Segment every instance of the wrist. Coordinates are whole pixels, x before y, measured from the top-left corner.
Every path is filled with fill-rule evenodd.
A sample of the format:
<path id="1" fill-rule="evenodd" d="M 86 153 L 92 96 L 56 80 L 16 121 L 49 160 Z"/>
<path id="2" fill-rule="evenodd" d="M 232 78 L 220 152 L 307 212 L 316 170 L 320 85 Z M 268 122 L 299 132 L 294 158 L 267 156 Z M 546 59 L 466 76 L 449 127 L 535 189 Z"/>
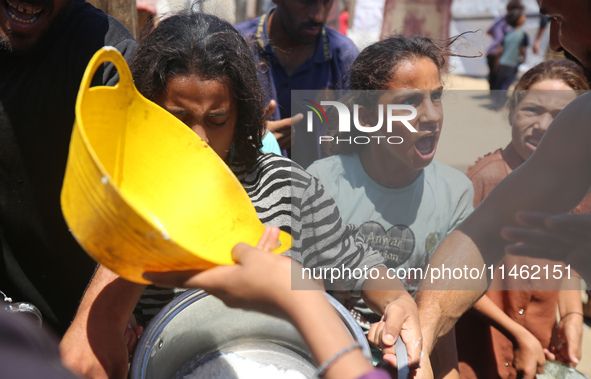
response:
<path id="1" fill-rule="evenodd" d="M 576 331 L 576 333 L 582 333 L 584 321 L 584 317 L 578 312 L 571 312 L 573 313 L 568 313 L 561 317 L 561 319 L 559 322 L 559 329 L 565 330 Z"/>
<path id="2" fill-rule="evenodd" d="M 318 365 L 317 370 L 317 377 L 324 377 L 329 368 L 334 365 L 337 361 L 346 354 L 356 349 L 361 349 L 361 345 L 357 340 L 355 342 L 345 347 L 331 357 Z"/>
<path id="3" fill-rule="evenodd" d="M 393 284 L 391 280 L 387 286 L 388 287 L 384 287 L 384 281 L 368 279 L 363 285 L 362 298 L 369 308 L 378 314 L 382 315 L 385 311 L 386 307 L 392 302 L 401 299 L 406 299 L 411 301 L 415 304 L 414 300 L 406 290 L 403 285 L 397 278 Z"/>
<path id="4" fill-rule="evenodd" d="M 530 333 L 526 328 L 518 324 L 517 323 L 518 327 L 511 330 L 509 335 L 505 335 L 513 344 L 516 348 L 522 346 L 529 345 L 532 338 L 537 341 L 537 338 Z"/>
<path id="5" fill-rule="evenodd" d="M 572 311 L 565 314 L 561 316 L 560 322 L 578 322 L 583 323 L 584 319 L 584 314 L 581 312 L 576 311 Z"/>
<path id="6" fill-rule="evenodd" d="M 325 292 L 319 289 L 315 290 L 290 290 L 282 296 L 275 298 L 274 303 L 288 319 L 296 325 L 303 324 L 316 317 L 315 307 L 323 307 L 325 302 L 328 303 Z"/>

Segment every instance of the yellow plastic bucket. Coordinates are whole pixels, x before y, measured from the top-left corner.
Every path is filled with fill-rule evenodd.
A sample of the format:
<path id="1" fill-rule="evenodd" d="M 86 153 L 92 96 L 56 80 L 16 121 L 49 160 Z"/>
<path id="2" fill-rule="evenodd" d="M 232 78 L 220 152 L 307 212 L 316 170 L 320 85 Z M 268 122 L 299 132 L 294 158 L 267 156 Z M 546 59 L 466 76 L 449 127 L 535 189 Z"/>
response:
<path id="1" fill-rule="evenodd" d="M 135 88 L 129 68 L 120 53 L 112 48 L 103 48 L 91 59 L 83 77 L 76 103 L 76 117 L 70 144 L 69 155 L 61 196 L 61 205 L 65 219 L 75 238 L 91 257 L 125 279 L 140 283 L 148 283 L 141 275 L 147 271 L 166 271 L 196 269 L 203 270 L 218 265 L 232 265 L 231 248 L 241 241 L 255 246 L 264 229 L 246 192 L 229 168 L 207 144 L 185 125 L 162 108 L 143 97 Z M 101 86 L 90 88 L 92 78 L 98 67 L 105 62 L 112 62 L 120 74 L 119 84 L 114 87 Z M 291 248 L 291 236 L 281 231 L 279 247 L 273 252 L 279 254 Z"/>

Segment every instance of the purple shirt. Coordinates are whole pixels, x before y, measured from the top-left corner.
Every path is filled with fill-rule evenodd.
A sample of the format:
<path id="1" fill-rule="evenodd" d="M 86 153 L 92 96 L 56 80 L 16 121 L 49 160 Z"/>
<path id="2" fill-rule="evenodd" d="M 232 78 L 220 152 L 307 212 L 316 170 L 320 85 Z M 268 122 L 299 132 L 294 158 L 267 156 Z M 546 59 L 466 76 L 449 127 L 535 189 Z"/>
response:
<path id="1" fill-rule="evenodd" d="M 512 30 L 512 26 L 508 25 L 505 19 L 505 16 L 499 16 L 493 23 L 487 32 L 491 34 L 492 39 L 491 43 L 488 48 L 486 54 L 489 55 L 495 55 L 499 53 L 499 48 L 501 45 L 504 37 L 508 32 Z"/>

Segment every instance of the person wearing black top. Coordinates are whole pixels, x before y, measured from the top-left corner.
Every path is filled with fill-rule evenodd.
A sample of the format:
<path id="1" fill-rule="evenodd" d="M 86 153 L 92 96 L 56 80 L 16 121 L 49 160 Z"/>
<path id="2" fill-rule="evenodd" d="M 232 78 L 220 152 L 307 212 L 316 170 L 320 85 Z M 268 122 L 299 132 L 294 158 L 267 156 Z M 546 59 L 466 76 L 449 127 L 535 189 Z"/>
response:
<path id="1" fill-rule="evenodd" d="M 31 302 L 40 309 L 46 324 L 59 334 L 63 334 L 73 318 L 80 299 L 95 269 L 95 264 L 78 245 L 68 230 L 60 210 L 60 193 L 66 165 L 69 142 L 75 116 L 74 109 L 76 97 L 85 68 L 92 55 L 103 46 L 113 45 L 130 61 L 137 44 L 127 29 L 116 20 L 82 0 L 50 0 L 39 5 L 13 0 L 0 2 L 0 290 L 17 301 Z M 95 85 L 117 83 L 117 72 L 111 64 L 99 69 L 93 81 Z"/>

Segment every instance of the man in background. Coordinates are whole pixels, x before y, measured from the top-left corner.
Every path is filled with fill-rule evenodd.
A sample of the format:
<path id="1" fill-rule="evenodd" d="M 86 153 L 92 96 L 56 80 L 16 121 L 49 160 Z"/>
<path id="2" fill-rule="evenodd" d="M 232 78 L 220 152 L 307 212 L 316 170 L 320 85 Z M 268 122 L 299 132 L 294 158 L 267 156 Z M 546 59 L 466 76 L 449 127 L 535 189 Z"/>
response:
<path id="1" fill-rule="evenodd" d="M 255 61 L 258 65 L 259 79 L 269 101 L 274 100 L 276 105 L 270 107 L 271 120 L 278 121 L 267 123 L 268 130 L 274 134 L 285 156 L 291 156 L 290 147 L 313 147 L 309 153 L 297 155 L 294 160 L 305 167 L 321 156 L 316 134 L 304 132 L 304 125 L 296 125 L 304 117 L 299 115 L 291 119 L 291 90 L 302 90 L 340 89 L 346 87 L 346 78 L 347 70 L 358 54 L 358 50 L 351 40 L 336 31 L 324 26 L 333 4 L 333 0 L 272 0 L 277 6 L 270 9 L 261 17 L 236 25 L 237 29 L 251 45 Z M 298 126 L 303 129 L 298 133 Z M 295 128 L 292 134 L 292 123 Z"/>

